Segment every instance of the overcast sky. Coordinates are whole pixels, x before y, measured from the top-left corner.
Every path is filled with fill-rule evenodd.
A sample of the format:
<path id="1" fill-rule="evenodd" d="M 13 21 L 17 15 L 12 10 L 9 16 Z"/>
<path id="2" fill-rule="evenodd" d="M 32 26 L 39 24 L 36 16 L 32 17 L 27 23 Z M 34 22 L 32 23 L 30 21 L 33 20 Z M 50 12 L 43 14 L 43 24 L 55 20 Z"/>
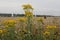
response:
<path id="1" fill-rule="evenodd" d="M 0 0 L 0 13 L 23 13 L 22 5 L 25 4 L 31 4 L 34 8 L 34 14 L 42 14 L 46 15 L 44 14 L 49 15 L 56 15 L 60 16 L 60 0 Z"/>

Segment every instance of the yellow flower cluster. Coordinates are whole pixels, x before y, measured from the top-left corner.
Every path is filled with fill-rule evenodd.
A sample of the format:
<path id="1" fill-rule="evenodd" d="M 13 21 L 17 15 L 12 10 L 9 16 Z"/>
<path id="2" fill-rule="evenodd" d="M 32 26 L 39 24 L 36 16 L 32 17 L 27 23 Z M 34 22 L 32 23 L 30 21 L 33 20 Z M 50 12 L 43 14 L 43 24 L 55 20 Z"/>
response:
<path id="1" fill-rule="evenodd" d="M 33 9 L 31 5 L 29 4 L 24 4 L 26 5 L 22 5 L 22 6 L 25 11 L 25 15 L 31 17 L 33 16 L 33 13 L 30 11 L 33 11 Z"/>
<path id="2" fill-rule="evenodd" d="M 26 22 L 27 20 L 27 18 L 18 18 L 18 21 L 22 22 Z"/>
<path id="3" fill-rule="evenodd" d="M 49 31 L 45 31 L 44 34 L 44 35 L 48 35 L 49 37 L 50 33 Z"/>
<path id="4" fill-rule="evenodd" d="M 4 24 L 15 24 L 17 22 L 14 20 L 8 20 L 4 21 Z"/>
<path id="5" fill-rule="evenodd" d="M 42 18 L 38 18 L 37 21 L 42 22 L 45 20 Z"/>
<path id="6" fill-rule="evenodd" d="M 33 15 L 33 13 L 31 12 L 25 12 L 25 15 L 28 16 L 32 17 Z"/>
<path id="7" fill-rule="evenodd" d="M 3 33 L 3 30 L 0 30 L 0 33 Z"/>
<path id="8" fill-rule="evenodd" d="M 7 30 L 0 30 L 0 34 L 8 32 Z"/>
<path id="9" fill-rule="evenodd" d="M 14 20 L 8 20 L 8 22 L 12 23 L 16 21 Z"/>
<path id="10" fill-rule="evenodd" d="M 57 26 L 52 26 L 48 25 L 47 28 L 50 29 L 55 29 L 56 27 Z"/>
<path id="11" fill-rule="evenodd" d="M 16 22 L 15 20 L 6 20 L 2 23 L 7 27 L 8 27 L 10 26 L 8 25 L 13 26 L 17 23 Z"/>
<path id="12" fill-rule="evenodd" d="M 32 9 L 33 10 L 32 6 L 29 4 L 24 4 L 23 6 L 22 4 L 23 9 Z"/>

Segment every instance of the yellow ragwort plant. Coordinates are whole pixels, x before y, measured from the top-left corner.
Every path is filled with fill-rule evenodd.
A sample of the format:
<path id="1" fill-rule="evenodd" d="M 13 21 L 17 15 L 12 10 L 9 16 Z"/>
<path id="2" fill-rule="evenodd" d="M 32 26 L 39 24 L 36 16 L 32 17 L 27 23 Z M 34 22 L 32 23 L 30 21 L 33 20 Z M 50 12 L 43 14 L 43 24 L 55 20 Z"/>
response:
<path id="1" fill-rule="evenodd" d="M 3 33 L 3 30 L 0 30 L 0 33 Z"/>
<path id="2" fill-rule="evenodd" d="M 27 31 L 28 35 L 29 33 L 28 38 L 25 39 L 27 40 L 31 40 L 32 38 L 31 37 L 32 31 L 33 33 L 32 27 L 33 23 L 32 25 L 33 19 L 33 9 L 31 5 L 29 4 L 25 4 L 24 6 L 23 4 L 23 9 L 25 13 L 25 17 L 27 18 L 27 28 L 26 26 Z"/>
<path id="3" fill-rule="evenodd" d="M 13 24 L 17 23 L 16 22 L 15 20 L 8 20 L 8 23 Z"/>
<path id="4" fill-rule="evenodd" d="M 43 22 L 45 20 L 42 18 L 38 18 L 37 21 L 39 22 Z"/>
<path id="5" fill-rule="evenodd" d="M 21 22 L 26 22 L 27 20 L 27 18 L 18 18 L 17 20 Z"/>
<path id="6" fill-rule="evenodd" d="M 27 4 L 23 5 L 23 8 L 25 12 L 25 16 L 27 16 L 32 17 L 33 15 L 32 10 L 33 12 L 33 9 L 31 5 L 29 4 L 25 5 Z"/>
<path id="7" fill-rule="evenodd" d="M 8 32 L 8 30 L 4 30 L 0 29 L 0 34 L 2 34 L 3 32 L 3 34 Z"/>
<path id="8" fill-rule="evenodd" d="M 55 32 L 56 32 L 56 28 L 58 27 L 54 26 L 47 25 L 47 28 L 51 35 L 50 34 L 50 39 L 48 40 L 53 40 Z"/>
<path id="9" fill-rule="evenodd" d="M 7 27 L 10 27 L 15 25 L 16 23 L 16 21 L 14 20 L 6 20 L 2 23 Z"/>
<path id="10" fill-rule="evenodd" d="M 54 29 L 58 27 L 54 26 L 47 25 L 48 30 L 49 29 Z"/>
<path id="11" fill-rule="evenodd" d="M 33 15 L 30 11 L 29 13 L 27 12 L 24 14 L 27 16 L 33 16 Z"/>
<path id="12" fill-rule="evenodd" d="M 7 29 L 8 32 L 6 34 L 7 40 L 8 38 L 7 36 L 9 35 L 9 38 L 11 40 L 15 40 L 14 36 L 15 38 L 15 29 L 16 25 L 15 27 L 16 21 L 12 19 L 9 20 L 7 20 L 3 22 L 4 25 L 6 30 L 4 31 L 5 33 Z"/>

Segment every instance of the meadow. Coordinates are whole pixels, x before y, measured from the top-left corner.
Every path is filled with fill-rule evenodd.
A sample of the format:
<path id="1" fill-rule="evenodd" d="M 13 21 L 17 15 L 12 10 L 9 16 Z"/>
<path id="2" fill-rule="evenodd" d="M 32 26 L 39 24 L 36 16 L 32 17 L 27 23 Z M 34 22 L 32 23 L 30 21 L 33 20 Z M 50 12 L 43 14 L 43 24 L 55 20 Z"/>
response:
<path id="1" fill-rule="evenodd" d="M 28 22 L 27 18 L 25 17 L 0 17 L 0 39 L 3 40 L 59 40 L 60 38 L 60 30 L 59 32 L 60 28 L 59 29 L 60 25 L 59 21 L 60 23 L 60 17 L 47 17 L 45 20 L 44 17 L 33 17 L 31 21 L 33 22 Z M 29 18 L 29 20 L 30 20 L 30 19 Z"/>
<path id="2" fill-rule="evenodd" d="M 34 17 L 33 15 L 33 11 L 32 13 L 33 9 L 31 5 L 23 5 L 23 9 L 25 10 L 24 13 L 25 11 L 25 16 L 23 17 L 0 17 L 0 40 L 60 40 L 60 17 L 45 17 L 47 18 L 43 17 Z M 31 12 L 31 10 L 32 10 L 32 11 Z"/>

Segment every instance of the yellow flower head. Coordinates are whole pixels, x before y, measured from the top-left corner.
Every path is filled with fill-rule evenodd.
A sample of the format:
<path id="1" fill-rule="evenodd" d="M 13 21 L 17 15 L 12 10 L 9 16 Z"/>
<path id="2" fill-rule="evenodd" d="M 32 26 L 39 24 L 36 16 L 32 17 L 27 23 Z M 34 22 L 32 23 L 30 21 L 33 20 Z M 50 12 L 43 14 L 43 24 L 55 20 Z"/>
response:
<path id="1" fill-rule="evenodd" d="M 14 20 L 8 20 L 4 21 L 4 24 L 15 24 L 17 22 Z"/>
<path id="2" fill-rule="evenodd" d="M 47 28 L 50 29 L 55 29 L 56 27 L 57 26 L 52 26 L 48 25 Z"/>
<path id="3" fill-rule="evenodd" d="M 27 18 L 18 18 L 18 21 L 22 22 L 26 22 L 27 20 Z"/>
<path id="4" fill-rule="evenodd" d="M 9 23 L 15 24 L 17 22 L 14 20 L 8 20 Z"/>
<path id="5" fill-rule="evenodd" d="M 23 9 L 32 9 L 33 11 L 32 5 L 28 4 L 24 4 L 23 6 L 22 4 Z"/>
<path id="6" fill-rule="evenodd" d="M 33 15 L 33 13 L 31 12 L 25 12 L 25 15 L 28 16 L 32 17 Z"/>
<path id="7" fill-rule="evenodd" d="M 0 34 L 8 32 L 8 30 L 0 30 Z"/>
<path id="8" fill-rule="evenodd" d="M 32 14 L 33 9 L 31 5 L 29 4 L 24 4 L 26 5 L 22 5 L 22 6 L 25 11 L 25 15 L 31 17 L 33 16 L 33 12 Z"/>
<path id="9" fill-rule="evenodd" d="M 6 20 L 2 23 L 6 26 L 4 27 L 12 27 L 13 26 L 14 27 L 16 23 L 16 21 L 14 20 Z"/>
<path id="10" fill-rule="evenodd" d="M 39 22 L 43 22 L 45 20 L 42 18 L 38 18 L 37 21 Z"/>
<path id="11" fill-rule="evenodd" d="M 3 33 L 3 30 L 0 30 L 0 33 Z"/>
<path id="12" fill-rule="evenodd" d="M 50 32 L 46 31 L 45 30 L 44 35 L 45 35 L 49 36 L 50 34 Z"/>

